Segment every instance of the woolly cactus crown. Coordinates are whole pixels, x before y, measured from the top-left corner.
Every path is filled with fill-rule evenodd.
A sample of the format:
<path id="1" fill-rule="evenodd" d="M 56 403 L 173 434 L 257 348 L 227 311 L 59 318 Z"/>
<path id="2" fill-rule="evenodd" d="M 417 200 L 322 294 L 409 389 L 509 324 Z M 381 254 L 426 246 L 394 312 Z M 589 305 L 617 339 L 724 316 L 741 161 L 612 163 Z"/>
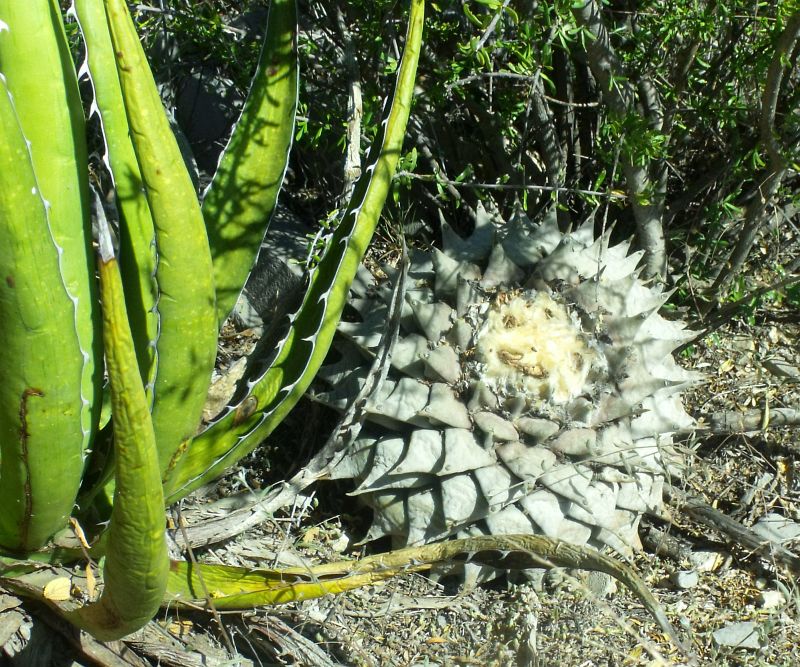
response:
<path id="1" fill-rule="evenodd" d="M 695 377 L 675 364 L 672 350 L 692 337 L 682 324 L 666 320 L 657 313 L 669 295 L 645 284 L 638 278 L 639 253 L 629 253 L 629 242 L 610 246 L 608 233 L 595 240 L 591 221 L 568 235 L 559 231 L 552 213 L 538 226 L 523 217 L 510 224 L 497 223 L 482 209 L 474 233 L 464 240 L 445 225 L 442 250 L 414 253 L 398 339 L 394 347 L 389 375 L 368 406 L 368 425 L 333 472 L 335 478 L 354 478 L 357 493 L 375 510 L 367 540 L 390 534 L 398 546 L 477 534 L 533 533 L 626 553 L 639 546 L 637 528 L 642 512 L 659 509 L 664 476 L 679 469 L 671 433 L 692 426 L 679 394 Z M 323 368 L 321 377 L 332 387 L 317 398 L 340 409 L 358 392 L 388 319 L 389 287 L 376 284 L 365 269 L 352 289 L 357 321 L 342 321 L 337 346 L 342 358 Z"/>

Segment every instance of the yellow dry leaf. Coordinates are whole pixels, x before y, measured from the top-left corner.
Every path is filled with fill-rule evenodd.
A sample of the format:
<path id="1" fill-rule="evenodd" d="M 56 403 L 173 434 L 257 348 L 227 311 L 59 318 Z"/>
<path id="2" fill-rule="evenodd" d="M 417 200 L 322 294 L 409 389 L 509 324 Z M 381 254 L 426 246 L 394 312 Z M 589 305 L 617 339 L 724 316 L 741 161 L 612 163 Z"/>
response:
<path id="1" fill-rule="evenodd" d="M 69 520 L 75 535 L 83 547 L 88 550 L 90 546 L 87 541 L 83 529 L 75 518 L 71 518 Z"/>
<path id="2" fill-rule="evenodd" d="M 719 375 L 725 374 L 731 371 L 734 367 L 734 363 L 732 359 L 727 359 L 720 364 L 719 369 Z"/>
<path id="3" fill-rule="evenodd" d="M 302 544 L 310 544 L 318 540 L 320 532 L 320 528 L 317 526 L 313 526 L 304 532 L 301 541 Z"/>
<path id="4" fill-rule="evenodd" d="M 784 457 L 778 457 L 776 460 L 776 466 L 779 478 L 788 486 L 792 485 L 794 474 L 794 469 L 792 463 Z"/>
<path id="5" fill-rule="evenodd" d="M 54 601 L 63 601 L 71 599 L 71 590 L 72 586 L 71 581 L 68 577 L 57 577 L 46 584 L 43 590 L 43 594 L 46 599 Z"/>
<path id="6" fill-rule="evenodd" d="M 169 632 L 175 636 L 181 637 L 187 634 L 191 631 L 193 627 L 193 623 L 188 620 L 183 620 L 179 621 L 174 621 L 170 623 L 167 628 Z"/>
<path id="7" fill-rule="evenodd" d="M 89 598 L 93 601 L 95 599 L 96 587 L 96 579 L 93 572 L 91 565 L 87 564 L 85 568 L 86 581 Z"/>

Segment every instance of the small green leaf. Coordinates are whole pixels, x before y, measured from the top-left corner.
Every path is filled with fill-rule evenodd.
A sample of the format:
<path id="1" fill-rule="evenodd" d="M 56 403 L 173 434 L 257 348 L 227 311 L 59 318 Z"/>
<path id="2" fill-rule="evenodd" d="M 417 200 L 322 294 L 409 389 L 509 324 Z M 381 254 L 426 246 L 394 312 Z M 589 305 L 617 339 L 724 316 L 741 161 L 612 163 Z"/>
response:
<path id="1" fill-rule="evenodd" d="M 218 321 L 221 325 L 232 309 L 254 263 L 274 209 L 288 163 L 294 128 L 298 91 L 298 73 L 296 43 L 296 0 L 273 0 L 270 4 L 268 23 L 258 66 L 247 101 L 211 184 L 204 198 L 202 210 L 206 221 L 213 260 L 216 289 Z"/>

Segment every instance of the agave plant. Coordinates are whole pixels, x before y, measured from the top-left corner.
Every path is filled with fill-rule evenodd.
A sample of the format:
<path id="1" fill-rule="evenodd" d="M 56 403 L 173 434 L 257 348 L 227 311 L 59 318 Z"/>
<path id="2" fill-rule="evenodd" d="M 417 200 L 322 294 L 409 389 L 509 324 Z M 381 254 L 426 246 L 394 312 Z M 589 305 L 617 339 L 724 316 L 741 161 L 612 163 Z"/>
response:
<path id="1" fill-rule="evenodd" d="M 86 140 L 86 118 L 57 0 L 0 0 L 0 391 L 0 586 L 37 597 L 101 640 L 121 637 L 144 625 L 164 601 L 193 595 L 191 567 L 167 559 L 164 507 L 219 475 L 260 443 L 302 395 L 326 354 L 353 278 L 379 216 L 399 154 L 409 109 L 422 32 L 423 0 L 412 0 L 405 50 L 393 96 L 365 172 L 319 264 L 312 270 L 304 300 L 262 374 L 249 379 L 247 398 L 197 433 L 215 359 L 218 330 L 232 307 L 253 264 L 281 186 L 292 138 L 297 95 L 296 16 L 295 0 L 272 0 L 259 66 L 241 116 L 207 192 L 198 198 L 171 129 L 124 0 L 76 0 L 71 10 L 79 25 L 87 59 L 79 69 L 93 89 L 90 113 L 99 117 L 119 225 L 116 246 L 101 206 L 92 207 Z M 102 594 L 93 600 L 90 580 L 82 596 L 54 594 L 53 582 L 71 578 L 75 571 L 62 568 L 87 556 L 103 562 Z M 269 602 L 297 594 L 278 574 L 252 601 Z M 218 586 L 241 579 L 235 570 L 213 571 Z M 303 595 L 326 593 L 314 583 Z"/>
<path id="2" fill-rule="evenodd" d="M 411 265 L 400 336 L 393 348 L 390 374 L 366 407 L 369 424 L 331 474 L 333 478 L 356 480 L 355 493 L 373 509 L 374 520 L 365 540 L 390 535 L 397 547 L 478 535 L 532 534 L 626 554 L 640 545 L 636 528 L 643 513 L 660 509 L 664 476 L 680 472 L 680 458 L 672 443 L 672 433 L 693 424 L 681 404 L 681 392 L 695 376 L 676 365 L 671 351 L 692 337 L 682 323 L 666 320 L 657 312 L 669 296 L 659 287 L 645 285 L 638 276 L 641 252 L 629 252 L 629 242 L 611 245 L 609 232 L 596 237 L 592 220 L 570 233 L 560 233 L 554 211 L 537 224 L 522 216 L 509 224 L 481 210 L 473 234 L 463 239 L 444 224 L 443 250 L 417 251 Z M 343 407 L 361 388 L 387 317 L 389 291 L 365 270 L 353 286 L 353 314 L 339 323 L 338 359 L 323 367 L 320 376 L 331 386 L 315 397 L 333 407 Z M 481 568 L 473 576 L 492 574 Z"/>

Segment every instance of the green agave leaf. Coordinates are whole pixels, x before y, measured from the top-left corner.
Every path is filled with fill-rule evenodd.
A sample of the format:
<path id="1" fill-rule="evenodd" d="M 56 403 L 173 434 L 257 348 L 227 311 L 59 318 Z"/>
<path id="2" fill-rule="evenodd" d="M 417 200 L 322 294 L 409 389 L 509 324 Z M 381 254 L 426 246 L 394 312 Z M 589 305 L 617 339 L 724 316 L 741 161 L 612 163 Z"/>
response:
<path id="1" fill-rule="evenodd" d="M 140 370 L 148 394 L 152 394 L 155 371 L 155 342 L 158 336 L 157 287 L 156 276 L 157 260 L 154 225 L 131 135 L 117 69 L 105 8 L 102 0 L 74 0 L 73 7 L 85 44 L 86 60 L 80 71 L 89 78 L 94 94 L 92 111 L 98 113 L 106 148 L 104 160 L 113 178 L 117 206 L 120 216 L 120 266 L 130 322 Z"/>
<path id="2" fill-rule="evenodd" d="M 166 588 L 168 566 L 162 487 L 155 432 L 140 375 L 126 310 L 121 279 L 111 243 L 110 233 L 104 217 L 100 214 L 99 265 L 107 371 L 110 383 L 116 466 L 114 500 L 107 536 L 103 573 L 104 589 L 98 600 L 66 614 L 69 620 L 103 641 L 117 639 L 139 629 L 155 615 Z"/>
<path id="3" fill-rule="evenodd" d="M 596 550 L 537 535 L 486 535 L 406 548 L 353 561 L 344 561 L 316 566 L 272 570 L 177 562 L 171 562 L 165 605 L 196 608 L 207 605 L 210 597 L 216 610 L 244 609 L 262 605 L 274 605 L 339 593 L 379 582 L 406 572 L 425 570 L 436 564 L 453 564 L 473 562 L 505 569 L 568 567 L 602 572 L 617 579 L 636 595 L 664 631 L 687 656 L 693 655 L 668 620 L 663 608 L 638 575 L 628 566 Z"/>
<path id="4" fill-rule="evenodd" d="M 205 226 L 191 179 L 165 113 L 150 70 L 125 2 L 121 0 L 104 0 L 121 89 L 134 148 L 155 229 L 158 331 L 155 350 L 156 375 L 153 390 L 154 398 L 152 417 L 158 443 L 160 464 L 163 472 L 180 444 L 192 437 L 200 421 L 216 354 L 217 327 L 213 270 Z"/>
<path id="5" fill-rule="evenodd" d="M 115 458 L 115 480 L 114 503 L 108 530 L 103 536 L 103 591 L 96 601 L 76 607 L 74 600 L 62 601 L 48 593 L 48 585 L 59 579 L 70 579 L 75 572 L 35 560 L 17 560 L 0 555 L 0 584 L 9 590 L 44 602 L 68 620 L 103 641 L 116 640 L 139 629 L 154 616 L 164 597 L 169 567 L 164 527 L 163 496 L 155 437 L 147 398 L 142 385 L 126 310 L 121 279 L 113 251 L 108 226 L 98 205 L 101 298 L 103 306 L 103 333 L 113 415 Z M 34 556 L 44 558 L 53 554 L 43 552 Z"/>
<path id="6" fill-rule="evenodd" d="M 220 610 L 246 609 L 265 605 L 269 606 L 337 594 L 383 581 L 401 573 L 429 569 L 431 564 L 413 564 L 408 560 L 397 566 L 377 562 L 369 563 L 364 561 L 345 561 L 318 567 L 271 570 L 252 569 L 240 567 L 171 561 L 165 605 L 171 607 L 205 607 L 207 602 L 203 591 L 207 589 L 215 607 Z"/>
<path id="7" fill-rule="evenodd" d="M 528 535 L 474 537 L 400 549 L 355 560 L 337 562 L 314 566 L 278 569 L 258 569 L 209 564 L 196 564 L 172 561 L 165 605 L 192 606 L 203 605 L 205 600 L 203 582 L 217 609 L 242 609 L 265 604 L 278 604 L 343 592 L 391 578 L 404 572 L 425 570 L 436 564 L 472 561 L 497 565 L 511 569 L 560 566 L 577 567 L 604 572 L 622 580 L 629 587 L 642 591 L 648 607 L 658 607 L 658 603 L 635 574 L 616 560 L 592 549 L 580 547 L 542 536 Z"/>
<path id="8" fill-rule="evenodd" d="M 140 371 L 151 406 L 156 369 L 155 356 L 159 322 L 157 306 L 158 287 L 156 281 L 157 262 L 154 224 L 145 192 L 142 176 L 132 142 L 103 0 L 74 0 L 71 11 L 77 19 L 85 45 L 85 60 L 79 71 L 91 84 L 94 95 L 91 111 L 98 114 L 106 149 L 103 158 L 114 184 L 116 205 L 120 218 L 120 266 L 131 328 Z M 85 472 L 82 490 L 77 503 L 84 511 L 96 502 L 98 492 L 102 490 L 109 501 L 114 488 L 103 488 L 113 476 L 113 449 L 110 428 L 105 428 L 110 419 L 110 406 L 107 390 L 103 397 L 98 434 Z"/>
<path id="9" fill-rule="evenodd" d="M 3 279 L 0 288 L 0 367 L 3 373 L 0 430 L 0 545 L 23 552 L 40 547 L 56 531 L 64 526 L 71 512 L 100 408 L 99 322 L 87 202 L 87 164 L 82 107 L 57 1 L 40 0 L 24 3 L 0 0 L 0 269 Z"/>
<path id="10" fill-rule="evenodd" d="M 296 42 L 297 13 L 295 0 L 273 0 L 270 4 L 267 27 L 257 70 L 241 115 L 203 200 L 202 211 L 206 221 L 214 266 L 218 320 L 221 325 L 232 309 L 254 264 L 277 200 L 287 166 L 293 137 L 298 91 L 298 72 Z"/>
<path id="11" fill-rule="evenodd" d="M 405 48 L 389 110 L 370 153 L 370 165 L 356 186 L 353 197 L 320 262 L 311 273 L 308 288 L 299 311 L 290 317 L 291 327 L 286 337 L 279 343 L 275 357 L 263 375 L 250 381 L 251 393 L 239 406 L 232 408 L 195 439 L 181 458 L 176 457 L 175 464 L 166 481 L 167 502 L 176 500 L 214 478 L 251 451 L 272 431 L 305 392 L 327 353 L 347 298 L 349 288 L 377 224 L 399 157 L 409 114 L 423 31 L 424 0 L 412 0 Z"/>

